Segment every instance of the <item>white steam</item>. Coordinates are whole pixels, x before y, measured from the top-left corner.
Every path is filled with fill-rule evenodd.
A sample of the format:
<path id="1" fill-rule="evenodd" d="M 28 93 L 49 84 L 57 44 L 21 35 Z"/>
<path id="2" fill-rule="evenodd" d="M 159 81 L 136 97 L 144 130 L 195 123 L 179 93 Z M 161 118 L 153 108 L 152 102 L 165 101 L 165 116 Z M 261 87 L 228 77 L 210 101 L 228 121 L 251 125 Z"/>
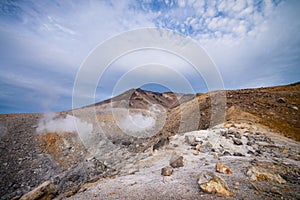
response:
<path id="1" fill-rule="evenodd" d="M 162 108 L 163 110 L 162 106 L 161 106 L 157 104 L 154 104 L 150 106 L 149 110 L 153 112 L 160 113 L 161 113 Z"/>
<path id="2" fill-rule="evenodd" d="M 131 114 L 127 115 L 123 120 L 122 119 L 119 125 L 124 129 L 131 132 L 139 132 L 148 130 L 152 129 L 155 125 L 155 119 L 151 116 L 147 116 L 140 113 L 133 113 L 135 114 Z"/>
<path id="3" fill-rule="evenodd" d="M 37 133 L 54 132 L 58 133 L 71 132 L 79 132 L 82 134 L 86 134 L 91 133 L 93 129 L 93 125 L 89 123 L 85 122 L 82 121 L 74 116 L 70 115 L 66 115 L 65 117 L 59 116 L 57 116 L 53 113 L 45 113 L 42 119 L 39 121 L 38 126 L 36 129 Z"/>
<path id="4" fill-rule="evenodd" d="M 149 112 L 143 112 L 136 110 L 132 110 L 130 111 L 126 109 L 120 108 L 115 108 L 117 109 L 113 109 L 113 114 L 114 120 L 119 128 L 125 133 L 136 137 L 147 137 L 147 135 L 152 133 L 155 131 L 157 124 L 157 117 L 155 113 Z"/>
<path id="5" fill-rule="evenodd" d="M 153 128 L 155 124 L 155 119 L 153 117 L 149 116 L 142 115 L 141 113 L 137 113 L 139 114 L 135 114 L 129 115 L 130 120 L 136 125 L 143 130 L 145 130 Z"/>

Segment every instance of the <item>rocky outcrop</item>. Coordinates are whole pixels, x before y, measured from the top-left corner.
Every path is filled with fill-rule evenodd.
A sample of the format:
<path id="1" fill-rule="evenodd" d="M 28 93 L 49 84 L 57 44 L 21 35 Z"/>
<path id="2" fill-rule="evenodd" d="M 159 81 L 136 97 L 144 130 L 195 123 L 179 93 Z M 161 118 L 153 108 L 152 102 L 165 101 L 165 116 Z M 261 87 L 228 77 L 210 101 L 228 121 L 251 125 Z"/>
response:
<path id="1" fill-rule="evenodd" d="M 57 191 L 57 189 L 54 184 L 49 181 L 47 181 L 43 183 L 36 188 L 24 195 L 19 199 L 22 200 L 49 200 L 53 199 L 56 195 Z"/>
<path id="2" fill-rule="evenodd" d="M 285 184 L 286 182 L 279 174 L 272 172 L 271 173 L 268 169 L 257 166 L 253 166 L 246 169 L 246 175 L 250 177 L 252 181 L 260 181 L 275 182 L 281 184 Z"/>
<path id="3" fill-rule="evenodd" d="M 205 192 L 211 194 L 216 193 L 220 195 L 227 196 L 232 196 L 233 194 L 229 189 L 228 185 L 227 184 L 223 179 L 217 176 L 212 172 L 208 171 L 204 171 L 199 175 L 198 184 L 201 190 Z"/>

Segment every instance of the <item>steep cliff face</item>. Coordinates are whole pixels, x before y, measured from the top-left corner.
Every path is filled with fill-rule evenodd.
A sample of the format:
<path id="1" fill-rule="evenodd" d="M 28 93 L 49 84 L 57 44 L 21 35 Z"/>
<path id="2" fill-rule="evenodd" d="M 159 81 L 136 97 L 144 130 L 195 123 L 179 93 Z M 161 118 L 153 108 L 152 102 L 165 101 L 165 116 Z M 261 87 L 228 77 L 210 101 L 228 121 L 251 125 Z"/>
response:
<path id="1" fill-rule="evenodd" d="M 22 114 L 0 115 L 0 129 L 1 135 L 0 146 L 0 171 L 1 177 L 0 188 L 0 195 L 2 199 L 6 199 L 21 196 L 49 179 L 57 188 L 57 193 L 64 194 L 68 191 L 75 192 L 79 189 L 81 184 L 117 174 L 127 174 L 138 170 L 136 166 L 139 161 L 152 155 L 154 144 L 157 149 L 169 144 L 169 137 L 174 137 L 192 131 L 211 128 L 220 123 L 244 123 L 257 126 L 300 142 L 300 83 L 290 85 L 268 88 L 249 89 L 211 92 L 211 93 L 194 95 L 152 92 L 139 89 L 133 89 L 111 99 L 71 111 L 56 113 L 49 118 L 42 114 Z M 296 156 L 290 156 L 298 161 Z"/>

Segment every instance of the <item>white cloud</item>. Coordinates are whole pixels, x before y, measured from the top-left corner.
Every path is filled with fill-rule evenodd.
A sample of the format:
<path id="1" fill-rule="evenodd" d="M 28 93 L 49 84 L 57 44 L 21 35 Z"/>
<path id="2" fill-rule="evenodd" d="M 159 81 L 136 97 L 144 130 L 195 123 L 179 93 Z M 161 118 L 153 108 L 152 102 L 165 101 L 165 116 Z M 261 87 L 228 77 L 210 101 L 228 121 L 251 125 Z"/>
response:
<path id="1" fill-rule="evenodd" d="M 220 2 L 217 8 L 218 8 L 218 11 L 224 12 L 226 13 L 230 11 L 235 4 L 234 0 L 223 0 L 225 1 L 221 1 L 221 4 Z"/>
<path id="2" fill-rule="evenodd" d="M 46 80 L 42 78 L 33 76 L 29 76 L 28 74 L 24 75 L 25 74 L 20 74 L 16 72 L 5 71 L 1 70 L 0 77 L 2 82 L 16 86 L 18 86 L 36 91 L 48 93 L 52 91 L 51 93 L 55 93 L 55 94 L 68 96 L 71 95 L 70 87 L 69 89 L 63 86 L 58 85 L 55 81 L 50 80 Z"/>
<path id="3" fill-rule="evenodd" d="M 253 12 L 253 7 L 254 6 L 250 5 L 249 6 L 242 10 L 238 15 L 241 19 L 242 18 L 249 17 Z"/>
<path id="4" fill-rule="evenodd" d="M 185 0 L 178 0 L 178 5 L 181 7 L 185 7 L 186 5 L 186 4 Z"/>
<path id="5" fill-rule="evenodd" d="M 266 13 L 266 14 L 270 14 L 274 9 L 274 5 L 272 1 L 273 0 L 265 0 L 264 3 L 265 8 L 264 9 Z"/>
<path id="6" fill-rule="evenodd" d="M 195 0 L 197 1 L 192 2 L 194 3 L 190 2 L 190 5 L 194 7 L 196 14 L 199 16 L 203 15 L 205 11 L 205 6 L 204 8 L 205 4 L 205 1 L 203 0 Z"/>
<path id="7" fill-rule="evenodd" d="M 232 8 L 232 10 L 235 12 L 241 12 L 246 6 L 246 0 L 238 0 L 238 2 L 237 0 L 235 4 Z"/>
<path id="8" fill-rule="evenodd" d="M 299 59 L 297 55 L 300 51 L 295 42 L 300 40 L 296 30 L 300 30 L 300 22 L 296 21 L 297 11 L 292 4 L 284 3 L 266 19 L 264 19 L 264 23 L 258 24 L 245 36 L 244 35 L 247 22 L 238 21 L 234 21 L 230 27 L 234 27 L 234 31 L 241 37 L 235 38 L 224 38 L 221 40 L 208 39 L 203 43 L 208 52 L 219 68 L 224 79 L 226 86 L 231 88 L 240 87 L 238 88 L 253 87 L 270 86 L 278 84 L 285 84 L 297 81 L 299 74 L 296 69 L 298 65 Z M 260 21 L 262 20 L 261 15 L 257 15 Z"/>
<path id="9" fill-rule="evenodd" d="M 128 30 L 144 27 L 163 27 L 182 32 L 196 40 L 208 50 L 222 70 L 227 81 L 239 83 L 245 80 L 240 78 L 243 71 L 252 72 L 247 74 L 249 79 L 254 78 L 258 69 L 262 66 L 272 71 L 268 64 L 269 60 L 281 74 L 288 73 L 294 67 L 288 67 L 285 71 L 278 67 L 278 62 L 283 62 L 284 66 L 291 66 L 293 62 L 297 63 L 299 32 L 299 25 L 296 20 L 300 17 L 295 11 L 299 3 L 295 1 L 287 1 L 279 4 L 269 0 L 261 2 L 249 0 L 227 0 L 221 1 L 187 0 L 178 1 L 178 7 L 174 7 L 171 3 L 176 1 L 164 0 L 162 9 L 150 5 L 152 0 L 144 1 L 135 1 L 129 0 L 121 1 L 113 0 L 109 2 L 91 0 L 85 3 L 81 3 L 70 1 L 59 1 L 55 3 L 44 1 L 33 1 L 28 3 L 14 2 L 14 5 L 21 8 L 22 12 L 15 14 L 17 19 L 10 20 L 0 19 L 1 46 L 1 73 L 2 81 L 14 87 L 22 85 L 28 89 L 38 91 L 43 95 L 48 96 L 39 88 L 48 87 L 59 96 L 71 96 L 69 86 L 65 87 L 65 82 L 72 82 L 75 77 L 76 71 L 84 59 L 95 46 L 107 39 Z M 178 70 L 183 74 L 191 74 L 191 69 L 181 61 L 161 53 L 161 57 L 150 53 L 152 60 L 142 54 L 119 61 L 119 66 L 114 65 L 113 75 L 126 71 L 129 65 L 134 66 L 140 63 L 156 60 L 156 62 L 164 64 Z M 282 52 L 276 56 L 281 61 L 275 61 L 271 52 Z M 52 74 L 64 75 L 66 81 Z M 287 75 L 278 75 L 273 78 L 278 80 Z M 24 71 L 17 73 L 17 72 L 24 63 Z M 286 46 L 285 50 L 292 55 L 283 52 L 282 46 Z M 3 91 L 6 99 L 10 93 Z M 51 72 L 45 80 L 42 76 Z M 289 76 L 295 77 L 297 72 Z M 34 85 L 42 86 L 36 89 Z M 252 66 L 254 70 L 248 70 Z M 39 78 L 36 74 L 42 74 Z"/>
<path id="10" fill-rule="evenodd" d="M 240 20 L 239 25 L 235 26 L 233 29 L 233 30 L 236 34 L 238 36 L 244 36 L 247 32 L 247 28 L 245 26 L 243 21 L 241 21 Z"/>

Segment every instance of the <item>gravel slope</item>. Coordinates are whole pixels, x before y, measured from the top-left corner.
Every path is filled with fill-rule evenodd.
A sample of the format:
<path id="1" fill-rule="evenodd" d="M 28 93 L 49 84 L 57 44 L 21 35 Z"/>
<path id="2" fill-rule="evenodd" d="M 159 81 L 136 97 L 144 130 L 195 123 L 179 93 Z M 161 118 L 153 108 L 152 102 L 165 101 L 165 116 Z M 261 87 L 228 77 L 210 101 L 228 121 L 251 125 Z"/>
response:
<path id="1" fill-rule="evenodd" d="M 159 150 L 154 152 L 151 156 L 135 164 L 140 169 L 136 173 L 128 175 L 122 175 L 109 179 L 103 179 L 95 183 L 84 185 L 77 194 L 67 199 L 153 199 L 263 199 L 300 199 L 300 170 L 299 143 L 282 137 L 263 128 L 243 123 L 237 124 L 227 124 L 208 130 L 190 132 L 177 136 L 171 137 L 170 144 Z M 223 178 L 227 183 L 230 189 L 235 194 L 231 197 L 226 197 L 215 194 L 207 194 L 198 187 L 197 180 L 200 173 L 205 170 L 212 171 L 218 176 Z M 272 173 L 280 175 L 286 180 L 285 184 L 278 183 L 274 180 L 264 181 L 253 181 L 250 177 L 246 175 L 246 168 L 254 166 L 261 166 L 268 169 Z M 161 168 L 169 165 L 169 160 L 173 154 L 183 155 L 184 159 L 184 167 L 176 168 L 171 176 L 161 176 Z M 203 145 L 199 155 L 194 155 L 193 147 L 185 142 L 185 135 L 192 135 L 203 141 Z M 221 174 L 215 171 L 215 165 L 218 162 L 228 165 L 234 174 Z M 235 133 L 240 133 L 244 145 L 235 145 L 231 140 L 235 137 L 229 134 L 229 138 L 221 135 L 227 131 Z M 258 138 L 251 146 L 246 144 L 251 140 L 251 136 Z M 212 149 L 206 148 L 205 145 L 208 141 L 212 144 Z M 241 153 L 245 156 L 233 156 L 235 152 Z M 254 151 L 258 150 L 263 152 L 253 154 L 248 151 Z M 224 151 L 229 152 L 232 156 L 228 155 L 224 156 Z M 224 148 L 219 150 L 215 147 L 220 147 L 220 143 Z M 264 150 L 267 145 L 268 149 Z"/>

